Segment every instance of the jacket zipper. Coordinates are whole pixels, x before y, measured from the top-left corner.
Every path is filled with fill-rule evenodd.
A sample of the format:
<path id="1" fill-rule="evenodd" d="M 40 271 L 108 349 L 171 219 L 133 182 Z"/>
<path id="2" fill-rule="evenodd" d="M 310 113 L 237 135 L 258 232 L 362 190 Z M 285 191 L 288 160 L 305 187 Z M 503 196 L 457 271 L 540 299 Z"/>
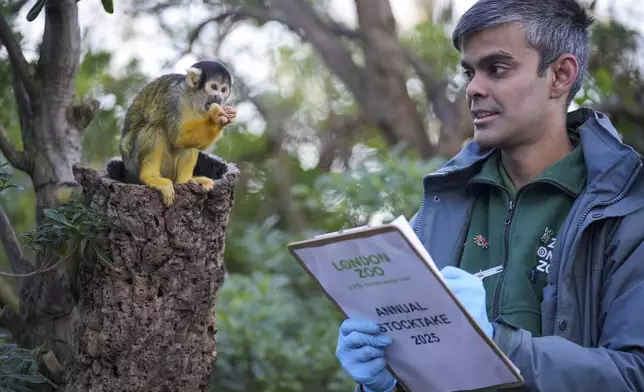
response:
<path id="1" fill-rule="evenodd" d="M 600 206 L 605 207 L 612 205 L 618 202 L 625 197 L 626 194 L 630 189 L 639 175 L 641 171 L 642 167 L 642 161 L 639 161 L 635 171 L 624 188 L 617 196 L 610 200 L 603 202 L 594 202 L 589 205 L 582 215 L 579 222 L 577 230 L 579 231 L 582 227 L 584 221 L 593 208 Z"/>
<path id="2" fill-rule="evenodd" d="M 626 194 L 631 188 L 635 182 L 640 173 L 641 173 L 643 164 L 641 160 L 637 164 L 635 171 L 622 191 L 614 198 L 604 202 L 594 202 L 589 205 L 584 212 L 581 217 L 578 224 L 577 228 L 577 232 L 580 231 L 586 218 L 594 208 L 599 207 L 606 207 L 614 204 L 618 202 L 624 198 Z M 566 260 L 570 260 L 574 247 L 571 247 Z"/>
<path id="3" fill-rule="evenodd" d="M 427 197 L 425 190 L 423 190 L 423 195 L 420 208 L 417 216 L 416 219 L 414 230 L 415 234 L 420 240 L 419 230 L 420 232 L 420 227 L 422 220 L 424 212 L 424 209 Z"/>
<path id="4" fill-rule="evenodd" d="M 502 265 L 503 267 L 495 288 L 493 300 L 492 318 L 493 320 L 498 317 L 499 309 L 500 295 L 501 289 L 506 272 L 509 258 L 508 252 L 509 246 L 509 234 L 513 216 L 516 206 L 516 202 L 512 198 L 507 188 L 499 185 L 491 181 L 483 180 L 477 180 L 477 183 L 484 183 L 502 189 L 508 197 L 509 201 L 509 205 L 506 216 L 503 242 L 504 252 L 503 262 Z M 522 190 L 519 190 L 516 195 L 517 199 L 520 191 Z"/>
<path id="5" fill-rule="evenodd" d="M 504 187 L 490 181 L 479 181 L 478 182 L 488 184 L 494 186 L 499 187 L 505 191 L 509 199 L 509 207 L 506 215 L 503 244 L 504 248 L 503 268 L 499 276 L 494 293 L 492 311 L 492 319 L 495 319 L 499 317 L 500 296 L 503 283 L 506 274 L 509 257 L 509 236 L 513 215 L 516 208 L 516 199 L 518 199 L 519 194 L 523 189 L 518 190 L 514 201 L 510 195 L 510 192 Z M 554 186 L 568 194 L 574 197 L 574 194 L 565 188 L 555 182 L 548 180 L 539 180 L 534 183 L 546 183 Z"/>
<path id="6" fill-rule="evenodd" d="M 500 294 L 503 279 L 507 268 L 510 224 L 511 224 L 514 211 L 516 207 L 515 203 L 510 196 L 509 191 L 504 187 L 500 187 L 507 193 L 510 200 L 510 204 L 506 218 L 505 226 L 504 239 L 505 255 L 503 263 L 503 269 L 500 275 L 495 289 L 493 305 L 493 319 L 498 319 Z M 595 208 L 599 206 L 609 206 L 618 202 L 623 199 L 632 186 L 642 170 L 643 164 L 640 160 L 635 171 L 622 191 L 614 198 L 605 202 L 593 202 L 587 207 L 579 221 L 577 231 L 581 230 L 583 223 L 590 212 Z M 419 232 L 424 212 L 427 196 L 424 184 L 423 185 L 423 196 L 420 209 L 416 220 L 415 229 L 416 235 L 419 236 Z M 540 181 L 550 184 L 571 195 L 574 196 L 571 192 L 553 181 L 547 180 Z M 479 181 L 492 185 L 497 186 L 499 185 L 489 181 Z M 571 247 L 567 259 L 570 259 L 574 247 Z"/>
<path id="7" fill-rule="evenodd" d="M 493 315 L 492 319 L 496 319 L 498 317 L 499 309 L 500 295 L 503 282 L 507 269 L 507 265 L 509 258 L 509 238 L 510 228 L 512 221 L 513 216 L 516 205 L 515 201 L 511 198 L 509 193 L 507 189 L 503 188 L 506 192 L 510 200 L 505 222 L 504 237 L 504 249 L 503 268 L 501 272 L 495 288 L 493 303 Z"/>
<path id="8" fill-rule="evenodd" d="M 509 195 L 509 192 L 503 187 L 510 199 L 510 204 L 506 218 L 504 239 L 505 255 L 503 263 L 503 268 L 496 285 L 494 294 L 492 319 L 498 318 L 499 314 L 499 310 L 500 294 L 503 281 L 507 269 L 510 225 L 512 221 L 513 213 L 516 207 L 516 204 Z M 618 202 L 625 197 L 626 193 L 630 190 L 641 171 L 644 164 L 640 161 L 633 175 L 622 191 L 614 198 L 605 202 L 597 202 L 591 203 L 583 213 L 578 225 L 577 231 L 581 230 L 584 221 L 588 214 L 595 208 L 599 206 L 609 206 Z M 548 183 L 573 196 L 571 192 L 553 181 L 547 180 L 539 180 L 538 182 Z M 567 259 L 569 259 L 572 253 L 573 248 L 572 246 Z M 517 199 L 521 190 L 519 190 L 516 195 Z M 487 182 L 493 185 L 495 183 Z"/>

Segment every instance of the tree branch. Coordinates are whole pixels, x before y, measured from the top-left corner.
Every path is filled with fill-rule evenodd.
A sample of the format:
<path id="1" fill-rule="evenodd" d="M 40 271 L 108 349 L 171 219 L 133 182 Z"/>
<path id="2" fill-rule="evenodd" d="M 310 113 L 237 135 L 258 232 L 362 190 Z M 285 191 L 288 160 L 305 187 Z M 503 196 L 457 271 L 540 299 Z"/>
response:
<path id="1" fill-rule="evenodd" d="M 18 343 L 19 346 L 28 347 L 32 336 L 28 333 L 29 329 L 22 316 L 12 309 L 5 306 L 5 307 L 0 310 L 0 325 L 9 331 L 14 338 Z"/>
<path id="2" fill-rule="evenodd" d="M 205 27 L 212 23 L 220 23 L 228 20 L 232 25 L 246 19 L 253 19 L 263 21 L 274 21 L 282 24 L 290 28 L 299 34 L 301 30 L 299 26 L 286 19 L 280 17 L 273 12 L 256 7 L 242 6 L 221 13 L 214 17 L 208 18 L 195 27 L 189 34 L 188 39 L 188 47 L 183 55 L 190 53 L 194 44 L 199 37 Z M 360 32 L 351 29 L 336 22 L 330 21 L 328 27 L 333 34 L 342 36 L 353 39 L 358 39 L 361 37 Z"/>
<path id="3" fill-rule="evenodd" d="M 75 0 L 49 0 L 45 9 L 45 26 L 38 68 L 43 85 L 44 94 L 51 97 L 49 102 L 55 106 L 52 111 L 62 108 L 66 109 L 71 106 L 75 92 L 75 75 L 78 67 L 80 54 L 80 27 L 78 23 L 78 10 Z"/>
<path id="4" fill-rule="evenodd" d="M 61 383 L 64 372 L 64 368 L 58 359 L 53 351 L 49 350 L 43 354 L 42 359 L 44 364 L 51 374 L 51 377 L 55 383 Z"/>
<path id="5" fill-rule="evenodd" d="M 473 130 L 465 101 L 459 97 L 455 102 L 451 102 L 447 97 L 447 93 L 448 81 L 436 75 L 433 67 L 425 62 L 408 49 L 405 49 L 405 53 L 408 60 L 419 78 L 423 84 L 426 97 L 428 102 L 432 107 L 434 115 L 441 121 L 440 139 L 437 149 L 441 155 L 449 156 L 453 156 L 460 151 L 463 141 L 467 139 L 471 134 Z"/>
<path id="6" fill-rule="evenodd" d="M 33 75 L 33 73 L 30 65 L 25 58 L 22 52 L 18 42 L 3 12 L 0 16 L 0 41 L 6 48 L 12 67 L 17 71 L 20 76 L 20 79 L 26 90 L 30 98 L 33 100 L 37 99 L 38 95 L 38 87 Z"/>
<path id="7" fill-rule="evenodd" d="M 15 2 L 11 3 L 6 7 L 8 7 L 7 11 L 11 14 L 15 14 L 19 12 L 25 4 L 29 2 L 29 0 L 20 0 Z"/>
<path id="8" fill-rule="evenodd" d="M 31 171 L 32 164 L 30 160 L 24 152 L 25 151 L 18 151 L 13 145 L 8 136 L 4 128 L 0 123 L 0 150 L 7 160 L 14 168 L 27 172 Z"/>
<path id="9" fill-rule="evenodd" d="M 405 54 L 416 73 L 423 83 L 425 92 L 429 103 L 433 106 L 435 114 L 443 123 L 453 123 L 457 115 L 453 109 L 454 104 L 447 99 L 446 95 L 447 81 L 443 80 L 436 76 L 433 68 L 417 56 L 409 49 L 405 49 Z"/>
<path id="10" fill-rule="evenodd" d="M 16 236 L 9 219 L 3 208 L 0 206 L 0 240 L 2 243 L 13 271 L 18 274 L 22 274 L 31 273 L 34 269 L 30 262 L 25 258 L 20 244 Z"/>
<path id="11" fill-rule="evenodd" d="M 33 109 L 27 92 L 23 84 L 20 79 L 20 76 L 14 67 L 12 70 L 12 81 L 14 96 L 16 103 L 23 141 L 28 140 L 28 133 L 30 132 L 31 124 L 33 117 Z"/>
<path id="12" fill-rule="evenodd" d="M 91 122 L 98 113 L 100 108 L 100 102 L 97 100 L 90 100 L 85 102 L 84 102 L 73 105 L 68 108 L 67 117 L 68 115 L 68 121 L 76 125 L 79 130 L 84 130 Z"/>
<path id="13" fill-rule="evenodd" d="M 278 185 L 277 205 L 282 217 L 286 221 L 286 225 L 296 233 L 309 227 L 305 216 L 295 206 L 291 192 L 292 184 L 292 176 L 289 153 L 283 146 L 286 132 L 285 125 L 293 116 L 296 109 L 278 104 L 274 98 L 269 95 L 257 96 L 251 96 L 249 88 L 240 77 L 235 77 L 237 90 L 242 97 L 254 105 L 265 121 L 266 125 L 265 132 L 269 141 L 267 151 L 274 160 L 273 176 Z"/>
<path id="14" fill-rule="evenodd" d="M 364 99 L 364 90 L 365 81 L 364 70 L 353 61 L 351 54 L 338 38 L 334 31 L 333 27 L 323 21 L 308 2 L 299 0 L 273 0 L 271 10 L 268 20 L 280 21 L 304 40 L 310 43 L 316 50 L 327 67 L 351 90 L 358 100 Z"/>
<path id="15" fill-rule="evenodd" d="M 361 120 L 359 116 L 353 117 L 337 115 L 333 110 L 329 110 L 327 121 L 327 131 L 320 136 L 322 140 L 322 144 L 319 150 L 319 159 L 317 169 L 323 172 L 329 172 L 333 163 L 337 157 L 341 158 L 346 162 L 349 158 L 351 154 L 350 150 L 353 140 L 359 132 L 361 124 Z"/>
<path id="16" fill-rule="evenodd" d="M 611 120 L 616 122 L 621 119 L 638 125 L 640 126 L 644 126 L 644 113 L 640 110 L 635 110 L 624 105 L 618 104 L 606 104 L 602 105 L 598 105 L 597 110 L 602 112 L 611 117 Z"/>
<path id="17" fill-rule="evenodd" d="M 202 22 L 189 32 L 188 37 L 188 47 L 182 52 L 180 58 L 192 52 L 194 44 L 199 38 L 204 28 L 213 23 L 219 23 L 224 21 L 227 19 L 232 19 L 232 22 L 241 20 L 251 16 L 249 13 L 251 9 L 236 8 L 236 9 L 222 13 L 214 17 L 208 18 Z M 267 16 L 264 14 L 258 14 L 258 19 L 262 20 Z M 218 47 L 214 50 L 218 53 Z"/>
<path id="18" fill-rule="evenodd" d="M 355 0 L 356 7 L 362 33 L 366 78 L 368 82 L 365 87 L 366 91 L 364 100 L 369 110 L 370 117 L 376 119 L 379 126 L 387 133 L 394 135 L 397 140 L 405 142 L 408 148 L 414 148 L 424 157 L 431 157 L 435 152 L 415 104 L 409 95 L 406 84 L 409 64 L 406 60 L 404 50 L 397 36 L 395 19 L 389 0 Z"/>

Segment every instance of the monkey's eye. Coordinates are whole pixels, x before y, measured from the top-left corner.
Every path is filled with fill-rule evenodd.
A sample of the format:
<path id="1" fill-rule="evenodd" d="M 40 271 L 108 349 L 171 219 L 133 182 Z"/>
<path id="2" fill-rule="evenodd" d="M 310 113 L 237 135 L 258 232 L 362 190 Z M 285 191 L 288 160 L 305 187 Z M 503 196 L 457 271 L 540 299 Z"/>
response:
<path id="1" fill-rule="evenodd" d="M 222 93 L 226 93 L 227 89 L 226 87 L 222 87 L 221 90 Z"/>
<path id="2" fill-rule="evenodd" d="M 218 86 L 216 85 L 218 84 L 211 84 L 211 86 L 210 86 L 212 90 L 217 91 Z"/>

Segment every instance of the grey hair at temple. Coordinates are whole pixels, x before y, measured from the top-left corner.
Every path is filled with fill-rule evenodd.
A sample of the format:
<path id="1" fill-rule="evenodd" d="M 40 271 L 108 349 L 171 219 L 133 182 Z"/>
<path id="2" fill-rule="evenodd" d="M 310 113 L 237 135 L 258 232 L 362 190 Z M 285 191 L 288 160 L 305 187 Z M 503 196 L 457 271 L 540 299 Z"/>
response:
<path id="1" fill-rule="evenodd" d="M 458 22 L 452 35 L 452 40 L 456 49 L 461 51 L 463 44 L 471 34 L 510 23 L 519 23 L 523 30 L 528 45 L 536 50 L 540 55 L 540 62 L 537 75 L 542 76 L 547 68 L 564 53 L 572 54 L 576 57 L 578 64 L 578 76 L 573 84 L 568 99 L 568 103 L 572 100 L 583 84 L 587 69 L 589 54 L 589 41 L 587 29 L 594 21 L 586 9 L 573 0 L 479 0 L 467 11 L 463 15 Z"/>

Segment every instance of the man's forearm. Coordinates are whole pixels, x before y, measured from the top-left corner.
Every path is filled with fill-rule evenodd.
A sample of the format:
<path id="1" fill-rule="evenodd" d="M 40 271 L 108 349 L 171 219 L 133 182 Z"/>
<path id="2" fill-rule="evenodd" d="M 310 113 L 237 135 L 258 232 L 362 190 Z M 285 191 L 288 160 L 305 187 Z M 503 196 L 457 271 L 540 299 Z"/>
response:
<path id="1" fill-rule="evenodd" d="M 595 348 L 586 348 L 558 336 L 534 337 L 527 331 L 496 323 L 495 328 L 495 341 L 499 346 L 520 370 L 528 389 L 532 391 L 553 391 L 558 390 L 571 392 L 600 391 L 644 391 L 644 355 L 641 350 L 621 351 L 601 347 Z"/>

